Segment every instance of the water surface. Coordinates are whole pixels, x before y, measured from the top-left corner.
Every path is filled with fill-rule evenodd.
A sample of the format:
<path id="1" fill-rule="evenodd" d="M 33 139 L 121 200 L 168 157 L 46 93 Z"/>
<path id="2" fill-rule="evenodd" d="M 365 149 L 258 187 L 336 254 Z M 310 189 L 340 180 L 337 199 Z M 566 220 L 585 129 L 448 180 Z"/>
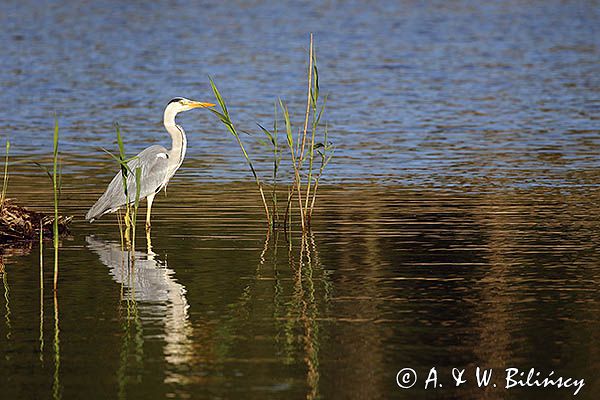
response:
<path id="1" fill-rule="evenodd" d="M 458 389 L 451 388 L 450 368 L 532 368 L 587 380 L 578 397 L 593 399 L 600 389 L 599 284 L 600 78 L 599 44 L 600 9 L 595 2 L 379 2 L 365 6 L 360 2 L 213 4 L 174 1 L 162 3 L 74 2 L 48 3 L 6 1 L 0 13 L 2 52 L 0 59 L 0 131 L 13 141 L 9 195 L 37 210 L 51 210 L 49 180 L 32 161 L 49 162 L 53 113 L 60 119 L 63 168 L 62 212 L 75 215 L 72 236 L 61 240 L 59 292 L 55 302 L 51 289 L 52 245 L 44 244 L 44 294 L 40 300 L 38 244 L 1 249 L 4 263 L 0 333 L 0 385 L 6 398 L 220 398 L 304 398 L 377 399 L 381 398 L 560 399 L 572 396 L 568 389 L 478 389 L 473 381 Z M 113 164 L 98 147 L 115 148 L 113 122 L 119 120 L 131 155 L 151 143 L 169 143 L 160 122 L 163 106 L 174 95 L 211 101 L 207 74 L 216 80 L 240 129 L 256 132 L 255 121 L 271 125 L 273 101 L 280 95 L 289 102 L 295 122 L 302 119 L 307 31 L 316 32 L 322 91 L 330 93 L 326 117 L 337 153 L 325 177 L 311 235 L 302 238 L 294 228 L 290 242 L 283 232 L 267 235 L 258 196 L 233 140 L 209 113 L 194 111 L 179 118 L 189 135 L 188 157 L 164 196 L 156 197 L 150 247 L 142 232 L 132 269 L 122 251 L 116 218 L 109 216 L 90 226 L 81 219 L 115 172 Z M 271 165 L 255 134 L 243 139 L 264 177 Z M 401 390 L 396 383 L 396 372 L 408 366 L 419 372 L 420 388 Z M 423 378 L 432 365 L 439 369 L 444 388 L 423 391 Z"/>

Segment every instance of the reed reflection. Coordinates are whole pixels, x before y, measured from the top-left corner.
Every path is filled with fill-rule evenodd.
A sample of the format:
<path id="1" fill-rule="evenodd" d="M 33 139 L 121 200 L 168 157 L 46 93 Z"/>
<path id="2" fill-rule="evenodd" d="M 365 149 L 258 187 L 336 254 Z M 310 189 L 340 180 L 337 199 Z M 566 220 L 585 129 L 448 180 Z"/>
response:
<path id="1" fill-rule="evenodd" d="M 54 359 L 54 368 L 52 389 L 53 399 L 57 400 L 62 398 L 62 389 L 60 381 L 60 367 L 61 363 L 60 354 L 60 337 L 59 310 L 58 295 L 55 290 L 53 295 L 54 315 L 54 335 L 53 339 Z"/>
<path id="2" fill-rule="evenodd" d="M 11 336 L 11 321 L 10 298 L 10 292 L 4 259 L 2 258 L 0 261 L 0 274 L 2 277 L 3 286 L 4 290 L 5 310 L 5 321 L 7 330 L 6 337 L 6 341 L 10 340 Z"/>
<path id="3" fill-rule="evenodd" d="M 236 317 L 246 319 L 251 322 L 260 319 L 256 310 L 271 310 L 275 325 L 275 340 L 279 355 L 287 365 L 297 364 L 302 365 L 305 372 L 306 399 L 315 399 L 320 397 L 320 356 L 322 323 L 332 287 L 327 273 L 321 264 L 315 239 L 312 233 L 305 234 L 293 241 L 291 237 L 281 238 L 278 232 L 266 235 L 263 249 L 260 254 L 254 278 L 241 295 L 237 310 Z"/>

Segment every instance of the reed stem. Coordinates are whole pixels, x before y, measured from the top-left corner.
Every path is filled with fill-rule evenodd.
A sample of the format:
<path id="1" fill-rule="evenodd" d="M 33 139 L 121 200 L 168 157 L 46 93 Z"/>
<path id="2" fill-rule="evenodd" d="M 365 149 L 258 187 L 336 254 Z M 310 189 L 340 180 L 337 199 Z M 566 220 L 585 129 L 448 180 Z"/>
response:
<path id="1" fill-rule="evenodd" d="M 271 225 L 271 217 L 264 193 L 262 183 L 257 174 L 249 156 L 233 123 L 228 112 L 225 102 L 211 77 L 209 77 L 210 83 L 214 94 L 221 108 L 221 112 L 212 109 L 208 109 L 219 117 L 222 123 L 225 124 L 230 133 L 235 137 L 238 144 L 247 163 L 250 168 L 258 188 L 264 208 L 268 224 Z"/>
<path id="2" fill-rule="evenodd" d="M 312 114 L 312 120 L 311 139 L 309 157 L 309 166 L 307 182 L 307 186 L 305 204 L 305 214 L 307 218 L 308 225 L 310 225 L 310 218 L 308 217 L 309 209 L 309 202 L 314 161 L 315 139 L 317 127 L 320 117 L 317 117 L 317 106 L 319 93 L 318 82 L 318 74 L 316 64 L 316 58 L 314 54 L 314 47 L 312 53 L 314 81 L 310 94 Z"/>
<path id="3" fill-rule="evenodd" d="M 141 185 L 141 167 L 137 167 L 134 173 L 129 166 L 130 161 L 137 159 L 137 155 L 127 160 L 119 124 L 115 124 L 119 152 L 119 156 L 116 156 L 106 149 L 102 149 L 109 155 L 119 164 L 121 172 L 124 195 L 125 195 L 125 215 L 123 219 L 125 224 L 125 232 L 123 234 L 120 216 L 118 217 L 119 227 L 122 243 L 124 238 L 129 249 L 135 249 L 135 227 L 137 218 L 137 214 L 139 206 Z M 129 174 L 133 174 L 135 178 L 136 190 L 133 207 L 130 200 L 131 196 L 128 184 Z"/>
<path id="4" fill-rule="evenodd" d="M 308 79 L 307 102 L 305 116 L 304 126 L 303 130 L 302 143 L 300 157 L 299 161 L 300 165 L 299 164 L 300 169 L 303 159 L 304 155 L 306 138 L 307 134 L 308 123 L 310 112 L 311 99 L 312 85 L 313 61 L 313 35 L 314 34 L 310 33 L 309 61 Z"/>
<path id="5" fill-rule="evenodd" d="M 7 138 L 6 143 L 6 152 L 4 170 L 4 175 L 2 192 L 0 200 L 0 206 L 4 207 L 4 203 L 6 199 L 6 194 L 8 182 L 8 168 L 9 158 L 10 142 Z"/>
<path id="6" fill-rule="evenodd" d="M 58 120 L 55 116 L 55 123 L 53 141 L 53 173 L 52 177 L 54 198 L 54 210 L 53 233 L 54 255 L 54 271 L 53 284 L 54 292 L 57 292 L 57 286 L 59 270 L 59 251 L 58 253 L 59 245 L 58 218 L 59 195 L 58 178 L 58 155 L 59 133 Z"/>
<path id="7" fill-rule="evenodd" d="M 302 183 L 300 173 L 304 159 L 309 118 L 310 114 L 311 104 L 312 82 L 313 68 L 313 33 L 310 34 L 309 57 L 308 80 L 307 101 L 303 131 L 301 135 L 299 134 L 299 139 L 298 143 L 300 143 L 300 136 L 301 138 L 300 153 L 297 162 L 297 168 L 295 168 L 296 174 L 296 186 L 298 194 L 299 208 L 302 229 L 303 233 L 306 229 L 307 223 L 306 225 L 305 209 L 302 202 L 302 188 L 301 190 Z"/>

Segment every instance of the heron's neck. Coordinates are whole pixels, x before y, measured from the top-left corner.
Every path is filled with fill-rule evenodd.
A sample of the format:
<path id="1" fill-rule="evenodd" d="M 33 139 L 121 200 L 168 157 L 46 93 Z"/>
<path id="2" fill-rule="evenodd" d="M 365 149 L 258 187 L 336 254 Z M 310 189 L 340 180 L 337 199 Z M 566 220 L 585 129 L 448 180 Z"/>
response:
<path id="1" fill-rule="evenodd" d="M 177 112 L 167 107 L 164 114 L 164 125 L 167 131 L 170 135 L 172 139 L 172 147 L 170 151 L 172 157 L 174 157 L 178 164 L 179 167 L 184 158 L 187 146 L 187 139 L 184 131 L 182 127 L 178 126 L 175 121 L 175 117 L 177 114 Z"/>

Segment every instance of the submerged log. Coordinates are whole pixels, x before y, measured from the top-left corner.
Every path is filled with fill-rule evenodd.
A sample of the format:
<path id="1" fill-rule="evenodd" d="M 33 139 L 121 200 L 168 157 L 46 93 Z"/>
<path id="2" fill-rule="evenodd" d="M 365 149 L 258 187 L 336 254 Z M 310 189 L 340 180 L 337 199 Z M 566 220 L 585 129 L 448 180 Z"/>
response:
<path id="1" fill-rule="evenodd" d="M 40 226 L 43 231 L 43 238 L 53 238 L 53 230 L 54 214 L 50 215 L 29 210 L 16 204 L 10 199 L 6 199 L 0 206 L 0 243 L 18 240 L 32 240 L 39 239 L 40 232 Z M 58 226 L 59 234 L 62 235 L 69 233 L 69 225 L 73 216 L 66 217 L 58 215 Z"/>

